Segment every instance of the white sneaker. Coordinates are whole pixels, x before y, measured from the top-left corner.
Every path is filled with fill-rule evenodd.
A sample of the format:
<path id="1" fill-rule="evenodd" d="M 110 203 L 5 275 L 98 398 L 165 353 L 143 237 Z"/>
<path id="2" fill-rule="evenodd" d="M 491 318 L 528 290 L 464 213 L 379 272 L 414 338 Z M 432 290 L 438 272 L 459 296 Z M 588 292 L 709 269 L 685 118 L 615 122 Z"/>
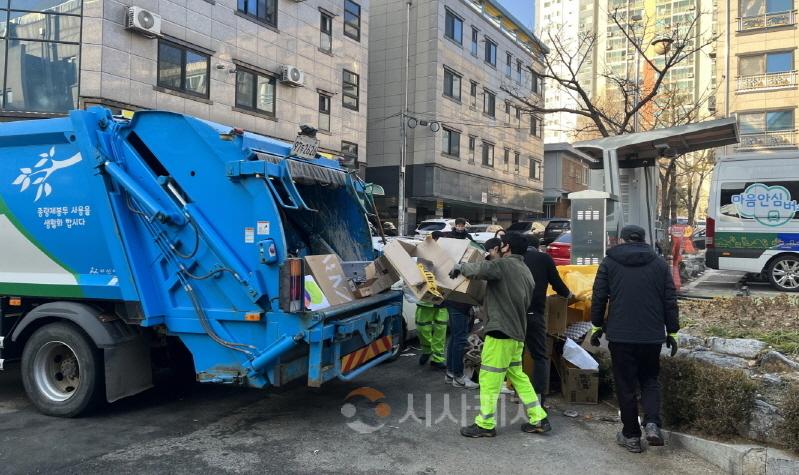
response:
<path id="1" fill-rule="evenodd" d="M 452 384 L 454 379 L 455 379 L 453 374 L 449 372 L 446 372 L 445 379 L 445 384 Z"/>
<path id="2" fill-rule="evenodd" d="M 464 377 L 454 378 L 452 384 L 454 387 L 464 389 L 475 389 L 479 388 L 479 384 L 476 383 L 471 380 Z"/>

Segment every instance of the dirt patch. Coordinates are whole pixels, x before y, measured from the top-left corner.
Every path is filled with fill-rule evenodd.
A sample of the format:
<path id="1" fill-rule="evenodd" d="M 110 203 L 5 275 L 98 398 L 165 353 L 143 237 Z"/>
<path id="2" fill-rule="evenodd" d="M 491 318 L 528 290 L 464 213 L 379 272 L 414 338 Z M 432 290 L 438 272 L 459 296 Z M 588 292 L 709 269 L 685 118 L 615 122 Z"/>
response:
<path id="1" fill-rule="evenodd" d="M 785 294 L 773 297 L 736 297 L 705 300 L 680 300 L 680 310 L 681 326 L 687 333 L 701 337 L 715 336 L 727 338 L 753 338 L 766 342 L 781 352 L 795 357 L 799 355 L 799 296 Z"/>

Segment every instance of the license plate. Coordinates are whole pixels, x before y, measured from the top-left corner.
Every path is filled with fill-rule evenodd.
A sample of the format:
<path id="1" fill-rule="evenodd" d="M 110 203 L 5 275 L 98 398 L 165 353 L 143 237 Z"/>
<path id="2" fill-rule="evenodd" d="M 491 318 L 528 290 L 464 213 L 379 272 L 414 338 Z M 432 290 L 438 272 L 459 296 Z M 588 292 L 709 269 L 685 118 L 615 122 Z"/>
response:
<path id="1" fill-rule="evenodd" d="M 383 353 L 392 349 L 392 336 L 386 336 L 377 340 L 366 346 L 362 347 L 355 351 L 346 355 L 341 358 L 341 373 L 347 373 L 359 367 Z"/>
<path id="2" fill-rule="evenodd" d="M 292 147 L 291 155 L 306 159 L 315 159 L 317 154 L 319 142 L 316 138 L 300 135 L 295 140 Z"/>

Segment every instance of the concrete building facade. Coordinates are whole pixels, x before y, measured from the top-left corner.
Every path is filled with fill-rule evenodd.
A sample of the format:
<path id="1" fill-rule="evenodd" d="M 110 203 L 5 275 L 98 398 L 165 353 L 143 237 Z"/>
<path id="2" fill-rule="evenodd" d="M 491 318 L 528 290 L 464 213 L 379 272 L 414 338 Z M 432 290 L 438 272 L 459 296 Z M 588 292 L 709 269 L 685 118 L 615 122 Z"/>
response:
<path id="1" fill-rule="evenodd" d="M 156 109 L 183 113 L 289 141 L 294 139 L 303 123 L 319 129 L 320 150 L 348 157 L 353 166 L 365 167 L 369 23 L 369 0 L 138 0 L 0 0 L 2 58 L 5 82 L 1 115 L 3 120 L 64 115 L 68 110 L 98 104 L 108 106 L 114 111 Z M 160 35 L 149 37 L 125 27 L 130 6 L 139 7 L 160 18 Z M 281 79 L 283 65 L 294 66 L 303 72 L 303 81 L 292 84 Z"/>
<path id="2" fill-rule="evenodd" d="M 509 222 L 524 217 L 539 216 L 542 212 L 542 194 L 543 130 L 541 117 L 530 114 L 531 104 L 541 104 L 543 84 L 539 74 L 543 67 L 540 57 L 546 49 L 531 32 L 493 0 L 418 0 L 411 2 L 409 32 L 407 143 L 406 191 L 409 226 L 427 218 L 465 216 L 472 222 Z M 400 156 L 402 147 L 401 134 L 405 87 L 406 3 L 393 0 L 372 0 L 370 17 L 371 27 L 369 76 L 368 180 L 384 187 L 387 196 L 379 202 L 388 219 L 396 220 Z"/>
<path id="3" fill-rule="evenodd" d="M 796 0 L 718 0 L 715 14 L 717 31 L 720 35 L 715 53 L 716 61 L 716 76 L 719 86 L 715 107 L 718 117 L 737 116 L 741 143 L 726 148 L 725 153 L 796 149 L 799 144 L 797 133 L 797 110 L 799 106 L 799 87 L 797 80 L 799 37 Z"/>

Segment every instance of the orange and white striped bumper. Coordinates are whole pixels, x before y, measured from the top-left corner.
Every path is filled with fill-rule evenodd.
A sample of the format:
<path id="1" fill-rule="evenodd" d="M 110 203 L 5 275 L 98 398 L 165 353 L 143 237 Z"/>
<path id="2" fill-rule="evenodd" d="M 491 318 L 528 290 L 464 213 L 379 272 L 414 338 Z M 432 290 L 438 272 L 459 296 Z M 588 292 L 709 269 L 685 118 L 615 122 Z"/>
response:
<path id="1" fill-rule="evenodd" d="M 389 335 L 376 340 L 370 344 L 342 357 L 341 358 L 341 368 L 340 372 L 343 374 L 351 371 L 383 353 L 390 350 L 392 346 L 392 337 Z"/>

